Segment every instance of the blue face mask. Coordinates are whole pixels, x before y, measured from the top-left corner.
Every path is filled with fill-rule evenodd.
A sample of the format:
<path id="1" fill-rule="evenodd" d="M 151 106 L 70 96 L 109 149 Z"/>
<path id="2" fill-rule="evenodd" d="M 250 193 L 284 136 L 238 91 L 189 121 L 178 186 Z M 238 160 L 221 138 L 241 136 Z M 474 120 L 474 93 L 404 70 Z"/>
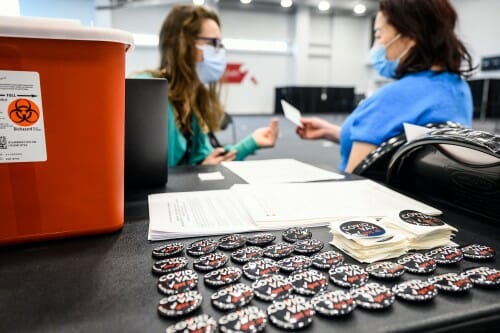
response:
<path id="1" fill-rule="evenodd" d="M 397 69 L 400 63 L 400 59 L 409 51 L 409 48 L 402 53 L 396 60 L 387 60 L 387 48 L 398 39 L 402 36 L 399 34 L 394 38 L 386 45 L 374 45 L 370 51 L 371 59 L 371 64 L 377 71 L 380 75 L 389 78 L 395 78 Z"/>
<path id="2" fill-rule="evenodd" d="M 208 44 L 204 44 L 206 45 L 196 47 L 203 51 L 203 61 L 196 64 L 197 68 L 197 73 L 199 78 L 201 82 L 205 84 L 219 80 L 221 78 L 225 71 L 227 63 L 226 56 L 226 52 L 224 48 L 217 49 L 213 46 Z"/>

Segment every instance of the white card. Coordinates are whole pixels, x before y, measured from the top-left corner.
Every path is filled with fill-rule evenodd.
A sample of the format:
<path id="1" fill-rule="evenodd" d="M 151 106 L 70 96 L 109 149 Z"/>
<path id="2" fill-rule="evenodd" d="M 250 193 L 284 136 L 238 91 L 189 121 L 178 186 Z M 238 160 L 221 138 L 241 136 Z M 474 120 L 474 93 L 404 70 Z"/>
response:
<path id="1" fill-rule="evenodd" d="M 412 141 L 421 136 L 433 130 L 429 128 L 412 124 L 407 123 L 403 123 L 405 134 L 407 141 L 408 142 Z"/>
<path id="2" fill-rule="evenodd" d="M 297 125 L 299 127 L 303 127 L 302 123 L 300 121 L 301 117 L 302 119 L 301 113 L 299 110 L 287 102 L 285 100 L 281 99 L 281 103 L 285 117 L 293 123 Z"/>

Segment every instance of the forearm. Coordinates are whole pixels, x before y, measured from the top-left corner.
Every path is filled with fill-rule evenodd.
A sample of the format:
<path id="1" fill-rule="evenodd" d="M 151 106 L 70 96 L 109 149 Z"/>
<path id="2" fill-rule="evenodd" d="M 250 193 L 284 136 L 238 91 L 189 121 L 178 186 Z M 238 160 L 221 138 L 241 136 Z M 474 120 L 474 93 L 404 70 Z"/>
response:
<path id="1" fill-rule="evenodd" d="M 341 127 L 338 125 L 329 123 L 327 128 L 326 126 L 325 130 L 324 139 L 335 142 L 335 143 L 339 143 L 340 139 L 340 135 Z"/>

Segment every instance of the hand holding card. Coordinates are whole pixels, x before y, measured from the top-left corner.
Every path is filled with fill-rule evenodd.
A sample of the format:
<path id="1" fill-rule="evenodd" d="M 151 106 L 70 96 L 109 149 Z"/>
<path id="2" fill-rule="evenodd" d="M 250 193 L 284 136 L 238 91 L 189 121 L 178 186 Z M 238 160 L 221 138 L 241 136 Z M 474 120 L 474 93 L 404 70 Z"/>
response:
<path id="1" fill-rule="evenodd" d="M 293 123 L 299 127 L 303 128 L 303 125 L 300 120 L 302 117 L 300 110 L 299 110 L 289 103 L 282 99 L 281 103 L 285 117 Z"/>

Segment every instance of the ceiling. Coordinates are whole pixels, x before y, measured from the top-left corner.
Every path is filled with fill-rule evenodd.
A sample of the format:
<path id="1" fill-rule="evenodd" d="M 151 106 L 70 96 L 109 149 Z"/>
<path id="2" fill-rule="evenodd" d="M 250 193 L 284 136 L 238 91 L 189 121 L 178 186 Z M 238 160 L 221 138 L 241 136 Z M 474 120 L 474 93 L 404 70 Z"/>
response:
<path id="1" fill-rule="evenodd" d="M 224 9 L 258 10 L 261 11 L 280 11 L 287 10 L 292 12 L 296 11 L 298 6 L 309 6 L 315 11 L 319 11 L 317 7 L 320 0 L 293 0 L 293 6 L 290 8 L 282 8 L 280 5 L 280 0 L 254 0 L 248 5 L 241 4 L 239 0 L 218 0 L 218 4 L 219 8 Z M 373 14 L 378 8 L 378 0 L 328 0 L 332 8 L 326 13 L 346 14 L 353 15 L 353 9 L 355 5 L 360 3 L 365 4 L 367 10 L 367 14 Z"/>
<path id="2" fill-rule="evenodd" d="M 295 12 L 299 6 L 309 6 L 313 11 L 320 12 L 317 8 L 318 4 L 321 0 L 293 0 L 293 6 L 290 8 L 282 8 L 280 5 L 280 0 L 254 0 L 248 5 L 241 4 L 239 0 L 206 0 L 207 3 L 214 3 L 221 9 L 256 11 L 274 12 L 281 11 Z M 172 5 L 178 3 L 192 3 L 192 0 L 109 0 L 105 1 L 101 0 L 100 5 L 95 8 L 100 9 L 112 9 L 124 7 L 140 7 L 149 6 Z M 378 5 L 378 0 L 329 0 L 331 7 L 326 13 L 331 14 L 353 15 L 353 9 L 356 4 L 363 3 L 367 8 L 365 15 L 370 15 L 376 12 Z"/>

